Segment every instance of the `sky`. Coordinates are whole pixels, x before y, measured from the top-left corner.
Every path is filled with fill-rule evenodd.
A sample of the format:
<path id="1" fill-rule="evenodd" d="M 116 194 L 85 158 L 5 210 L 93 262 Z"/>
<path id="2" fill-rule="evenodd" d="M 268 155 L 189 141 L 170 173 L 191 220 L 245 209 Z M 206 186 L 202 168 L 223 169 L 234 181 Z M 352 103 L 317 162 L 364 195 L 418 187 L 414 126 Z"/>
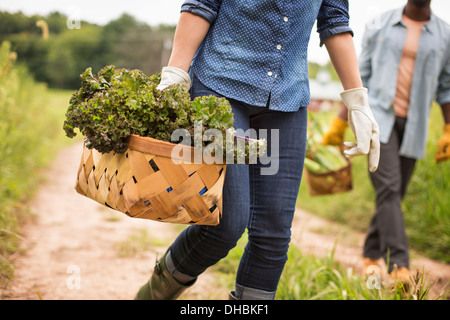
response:
<path id="1" fill-rule="evenodd" d="M 76 17 L 86 21 L 102 25 L 117 18 L 123 13 L 127 13 L 133 16 L 138 20 L 145 22 L 150 25 L 157 25 L 161 23 L 170 24 L 176 24 L 180 14 L 180 8 L 184 0 L 129 0 L 125 1 L 85 0 L 62 0 L 58 1 L 52 0 L 16 0 L 12 1 L 0 0 L 0 10 L 13 12 L 21 11 L 27 15 L 38 14 L 45 15 L 53 11 L 58 11 L 72 17 Z M 356 51 L 359 55 L 361 40 L 366 22 L 381 12 L 403 6 L 407 0 L 350 0 L 350 25 L 354 31 L 354 39 Z M 319 47 L 319 38 L 317 32 L 313 28 L 308 55 L 308 60 L 323 64 L 329 61 L 326 49 Z M 435 14 L 450 24 L 450 0 L 432 0 L 431 6 Z"/>

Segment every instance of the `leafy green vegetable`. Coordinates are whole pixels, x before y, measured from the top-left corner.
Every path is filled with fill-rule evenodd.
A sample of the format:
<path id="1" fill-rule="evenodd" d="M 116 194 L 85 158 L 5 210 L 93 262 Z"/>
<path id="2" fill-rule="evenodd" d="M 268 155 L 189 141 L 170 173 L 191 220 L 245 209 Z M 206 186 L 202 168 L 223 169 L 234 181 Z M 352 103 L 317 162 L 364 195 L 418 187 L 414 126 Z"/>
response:
<path id="1" fill-rule="evenodd" d="M 307 140 L 305 166 L 309 171 L 317 173 L 323 173 L 331 171 L 336 171 L 349 165 L 348 162 L 344 155 L 340 152 L 339 147 L 330 145 L 323 145 L 321 139 L 323 132 L 322 125 L 318 119 L 310 112 L 308 113 L 309 121 L 309 126 L 308 124 L 309 134 Z"/>
<path id="2" fill-rule="evenodd" d="M 208 129 L 215 129 L 222 133 L 223 137 L 222 147 L 225 147 L 227 130 L 233 127 L 234 120 L 230 104 L 227 99 L 211 96 L 198 97 L 191 101 L 190 97 L 185 88 L 179 85 L 172 85 L 163 90 L 155 89 L 160 81 L 160 73 L 148 76 L 139 70 L 117 69 L 113 66 L 105 66 L 94 76 L 91 68 L 87 68 L 81 75 L 81 87 L 72 95 L 63 128 L 67 136 L 71 138 L 76 136 L 76 127 L 87 138 L 87 147 L 94 148 L 103 153 L 114 151 L 120 153 L 125 152 L 127 148 L 126 138 L 133 134 L 171 142 L 172 133 L 178 129 L 185 129 L 186 134 L 195 139 L 188 139 L 193 147 L 198 133 L 194 126 L 197 122 L 201 122 L 201 134 L 202 148 L 215 139 L 203 139 Z M 244 152 L 248 158 L 249 148 L 245 148 Z M 258 140 L 258 145 L 264 145 L 263 141 Z"/>

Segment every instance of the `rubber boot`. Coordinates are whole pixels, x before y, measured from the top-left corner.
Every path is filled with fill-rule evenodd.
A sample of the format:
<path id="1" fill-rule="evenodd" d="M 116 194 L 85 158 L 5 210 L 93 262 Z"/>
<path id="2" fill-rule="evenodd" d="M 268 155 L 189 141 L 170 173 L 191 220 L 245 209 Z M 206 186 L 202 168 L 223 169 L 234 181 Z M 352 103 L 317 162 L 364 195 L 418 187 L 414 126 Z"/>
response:
<path id="1" fill-rule="evenodd" d="M 363 267 L 362 274 L 365 275 L 370 275 L 377 271 L 381 271 L 381 266 L 379 262 L 379 259 L 373 259 L 364 257 L 363 260 Z"/>
<path id="2" fill-rule="evenodd" d="M 397 287 L 403 287 L 405 291 L 408 291 L 410 283 L 410 272 L 408 268 L 404 267 L 400 267 L 399 269 L 395 263 L 393 271 L 389 274 L 390 279 L 392 284 Z"/>
<path id="3" fill-rule="evenodd" d="M 153 274 L 149 281 L 144 285 L 140 289 L 136 295 L 135 300 L 175 300 L 180 296 L 182 292 L 194 284 L 195 280 L 187 284 L 183 284 L 177 281 L 170 273 L 167 268 L 165 260 L 167 252 L 160 260 L 156 262 Z"/>

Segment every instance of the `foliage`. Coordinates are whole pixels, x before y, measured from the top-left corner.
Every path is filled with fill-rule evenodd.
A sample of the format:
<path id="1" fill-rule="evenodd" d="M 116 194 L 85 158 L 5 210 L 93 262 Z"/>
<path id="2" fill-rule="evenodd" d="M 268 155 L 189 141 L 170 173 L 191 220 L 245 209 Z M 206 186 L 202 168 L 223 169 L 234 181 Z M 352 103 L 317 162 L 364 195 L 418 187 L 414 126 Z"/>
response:
<path id="1" fill-rule="evenodd" d="M 349 165 L 345 157 L 337 146 L 327 145 L 322 145 L 323 128 L 321 123 L 314 113 L 315 112 L 308 112 L 308 135 L 306 143 L 306 156 L 304 162 L 305 168 L 311 172 L 316 173 L 324 173 L 337 171 Z"/>
<path id="2" fill-rule="evenodd" d="M 308 65 L 309 77 L 310 79 L 314 79 L 318 77 L 319 72 L 324 71 L 328 73 L 331 77 L 330 81 L 339 82 L 340 80 L 330 60 L 324 65 L 322 65 L 318 63 L 313 62 L 309 62 Z"/>
<path id="3" fill-rule="evenodd" d="M 291 244 L 288 253 L 288 259 L 281 276 L 276 295 L 276 300 L 412 300 L 447 299 L 450 290 L 445 289 L 439 297 L 430 298 L 430 290 L 434 284 L 423 271 L 412 274 L 410 287 L 406 288 L 399 284 L 392 286 L 382 276 L 379 280 L 380 287 L 369 286 L 366 277 L 358 274 L 351 268 L 346 268 L 334 259 L 334 249 L 330 251 L 323 257 L 319 257 L 313 254 L 305 254 L 297 245 Z M 219 274 L 220 285 L 226 288 L 233 288 L 235 281 L 235 274 L 247 242 L 247 233 L 238 241 L 237 246 L 230 251 L 227 257 L 214 266 L 213 270 Z"/>
<path id="4" fill-rule="evenodd" d="M 431 298 L 430 295 L 430 290 L 434 284 L 423 271 L 417 270 L 410 278 L 410 286 L 405 287 L 401 282 L 392 284 L 382 275 L 379 280 L 379 287 L 368 284 L 369 278 L 354 273 L 352 268 L 346 268 L 335 261 L 334 256 L 334 250 L 330 251 L 325 257 L 319 257 L 312 255 L 303 254 L 297 247 L 291 246 L 288 255 L 289 259 L 281 278 L 277 295 L 277 299 L 288 300 L 413 300 L 446 299 L 448 295 L 448 290 L 444 290 L 440 296 Z"/>
<path id="5" fill-rule="evenodd" d="M 28 16 L 21 12 L 15 13 L 0 11 L 0 41 L 7 40 L 11 42 L 13 50 L 17 52 L 19 57 L 19 62 L 26 65 L 35 79 L 40 82 L 45 82 L 52 88 L 62 88 L 75 90 L 78 86 L 78 75 L 84 71 L 89 66 L 96 70 L 106 65 L 114 65 L 121 68 L 136 69 L 142 70 L 146 74 L 153 74 L 160 71 L 168 60 L 175 29 L 175 25 L 166 25 L 150 26 L 137 20 L 133 17 L 126 13 L 104 25 L 97 25 L 84 21 L 80 21 L 80 29 L 67 29 L 67 16 L 58 12 L 54 12 L 44 16 L 38 15 Z M 339 79 L 330 62 L 323 66 L 316 63 L 309 63 L 310 78 L 315 78 L 318 72 L 323 69 L 329 71 L 334 81 Z M 37 20 L 43 20 L 47 22 L 50 34 L 48 40 L 43 40 L 41 36 L 42 32 L 36 25 Z"/>
<path id="6" fill-rule="evenodd" d="M 127 151 L 127 139 L 131 134 L 172 142 L 172 134 L 175 130 L 183 129 L 182 142 L 188 141 L 191 146 L 199 146 L 195 140 L 199 138 L 204 148 L 208 142 L 214 141 L 215 136 L 204 138 L 209 129 L 215 129 L 221 136 L 223 142 L 217 141 L 222 149 L 226 142 L 227 129 L 232 128 L 234 121 L 230 104 L 227 99 L 211 96 L 198 97 L 191 101 L 190 96 L 183 86 L 177 85 L 170 86 L 163 90 L 158 90 L 157 86 L 160 81 L 160 73 L 148 77 L 141 70 L 117 69 L 113 66 L 106 66 L 99 71 L 97 75 L 93 75 L 91 67 L 86 70 L 81 76 L 81 88 L 72 95 L 63 128 L 70 139 L 76 135 L 75 129 L 78 128 L 87 139 L 87 147 L 92 147 L 103 153 L 114 151 L 119 153 Z M 201 124 L 199 132 L 196 127 Z"/>
<path id="7" fill-rule="evenodd" d="M 277 298 L 283 300 L 371 300 L 386 299 L 381 290 L 371 289 L 368 288 L 363 278 L 353 273 L 352 269 L 346 269 L 335 261 L 333 251 L 329 252 L 326 257 L 321 258 L 311 255 L 304 255 L 298 248 L 291 246 L 288 254 L 289 258 L 282 276 L 277 294 Z"/>
<path id="8" fill-rule="evenodd" d="M 406 228 L 409 242 L 411 246 L 424 253 L 431 258 L 440 260 L 450 264 L 450 215 L 450 179 L 450 160 L 439 163 L 435 162 L 434 157 L 437 147 L 437 142 L 441 137 L 444 124 L 441 108 L 435 103 L 432 107 L 429 128 L 427 148 L 424 159 L 417 161 L 416 166 L 407 191 L 403 204 L 403 209 Z"/>
<path id="9" fill-rule="evenodd" d="M 37 81 L 47 83 L 49 87 L 56 88 L 77 89 L 79 82 L 78 75 L 84 71 L 89 66 L 97 70 L 106 65 L 113 65 L 125 68 L 142 70 L 145 74 L 152 74 L 158 72 L 167 62 L 175 27 L 163 25 L 152 27 L 137 20 L 132 16 L 125 14 L 103 26 L 92 24 L 85 21 L 80 21 L 80 29 L 67 29 L 67 16 L 56 11 L 46 16 L 33 15 L 28 16 L 20 12 L 14 14 L 0 11 L 0 41 L 7 40 L 11 42 L 13 50 L 18 53 L 18 62 L 25 64 Z M 35 25 L 37 20 L 43 20 L 47 22 L 49 29 L 49 39 L 43 40 L 41 29 Z"/>
<path id="10" fill-rule="evenodd" d="M 10 254 L 18 251 L 19 244 L 21 239 L 18 221 L 28 220 L 30 215 L 24 204 L 30 197 L 40 179 L 40 175 L 37 174 L 38 170 L 50 162 L 53 156 L 56 146 L 54 142 L 64 136 L 58 131 L 59 124 L 64 115 L 63 105 L 57 105 L 53 102 L 60 103 L 61 99 L 52 100 L 50 105 L 49 93 L 45 85 L 36 83 L 25 68 L 15 65 L 17 54 L 10 51 L 10 43 L 4 41 L 0 48 L 0 158 L 2 162 L 0 169 L 0 288 L 3 284 L 2 280 L 10 276 L 13 269 L 12 263 L 9 258 Z M 68 99 L 67 94 L 63 100 Z"/>

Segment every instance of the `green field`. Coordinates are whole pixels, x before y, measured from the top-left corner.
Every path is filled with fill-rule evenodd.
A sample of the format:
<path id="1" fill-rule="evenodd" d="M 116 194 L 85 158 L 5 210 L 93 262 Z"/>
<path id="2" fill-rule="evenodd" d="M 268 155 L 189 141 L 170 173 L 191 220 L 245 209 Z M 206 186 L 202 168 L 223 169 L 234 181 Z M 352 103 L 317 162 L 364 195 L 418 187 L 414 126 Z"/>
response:
<path id="1" fill-rule="evenodd" d="M 71 92 L 60 90 L 50 90 L 43 84 L 36 83 L 30 76 L 26 69 L 20 66 L 15 66 L 15 54 L 10 52 L 8 43 L 4 43 L 0 49 L 0 156 L 2 160 L 0 168 L 0 285 L 2 279 L 11 275 L 14 268 L 9 257 L 18 250 L 21 238 L 20 229 L 23 220 L 31 219 L 26 204 L 36 190 L 42 178 L 38 173 L 40 169 L 44 168 L 54 157 L 59 148 L 68 142 L 62 130 L 62 123 Z"/>

